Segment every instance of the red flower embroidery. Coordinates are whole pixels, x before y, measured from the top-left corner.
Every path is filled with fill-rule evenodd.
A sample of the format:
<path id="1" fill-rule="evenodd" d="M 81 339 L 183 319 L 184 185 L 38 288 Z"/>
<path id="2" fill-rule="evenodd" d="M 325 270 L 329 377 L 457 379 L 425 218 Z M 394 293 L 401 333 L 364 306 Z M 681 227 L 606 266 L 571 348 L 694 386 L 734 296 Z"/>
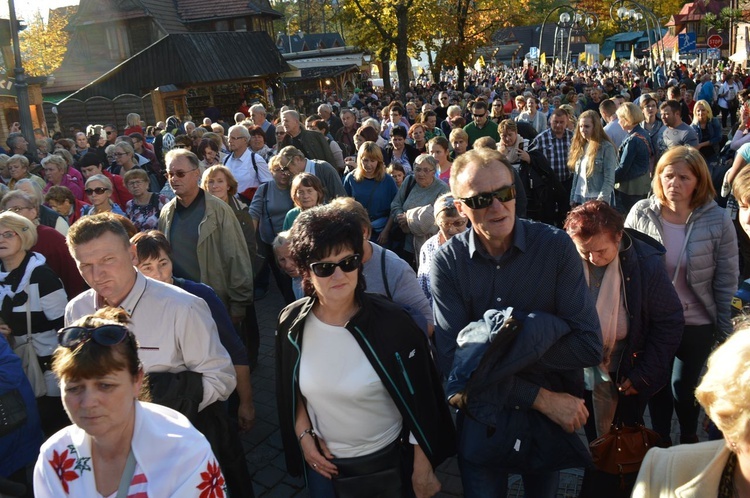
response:
<path id="1" fill-rule="evenodd" d="M 214 461 L 208 463 L 206 471 L 200 474 L 202 481 L 197 487 L 197 488 L 202 490 L 199 498 L 225 498 L 224 485 L 225 481 L 218 464 Z"/>
<path id="2" fill-rule="evenodd" d="M 53 458 L 49 462 L 57 474 L 61 482 L 63 488 L 66 493 L 69 493 L 68 481 L 78 480 L 79 476 L 75 471 L 69 469 L 74 466 L 75 458 L 68 458 L 68 450 L 66 450 L 59 455 L 56 450 L 53 450 Z"/>

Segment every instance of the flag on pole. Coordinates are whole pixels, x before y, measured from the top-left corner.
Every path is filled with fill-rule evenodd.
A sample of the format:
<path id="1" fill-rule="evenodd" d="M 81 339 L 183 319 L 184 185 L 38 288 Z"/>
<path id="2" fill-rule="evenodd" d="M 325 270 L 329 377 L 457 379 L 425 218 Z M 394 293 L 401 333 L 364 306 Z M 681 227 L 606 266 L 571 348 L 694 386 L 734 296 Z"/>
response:
<path id="1" fill-rule="evenodd" d="M 586 62 L 587 53 L 583 52 L 579 54 L 579 62 Z"/>
<path id="2" fill-rule="evenodd" d="M 678 46 L 675 46 L 673 51 L 672 58 L 673 62 L 680 64 L 679 63 L 679 53 Z"/>
<path id="3" fill-rule="evenodd" d="M 635 63 L 636 65 L 636 60 L 634 52 L 634 44 L 631 48 L 630 63 L 634 65 Z"/>
<path id="4" fill-rule="evenodd" d="M 593 54 L 589 53 L 587 56 L 587 64 L 589 67 L 593 67 L 594 63 L 594 61 Z"/>
<path id="5" fill-rule="evenodd" d="M 615 65 L 616 61 L 616 54 L 614 48 L 613 48 L 610 60 L 610 66 L 612 69 Z"/>
<path id="6" fill-rule="evenodd" d="M 653 57 L 655 60 L 659 60 L 659 52 L 656 45 L 654 45 L 654 47 L 652 49 L 652 53 Z"/>
<path id="7" fill-rule="evenodd" d="M 545 66 L 546 64 L 546 53 L 542 53 L 540 57 L 540 66 Z"/>

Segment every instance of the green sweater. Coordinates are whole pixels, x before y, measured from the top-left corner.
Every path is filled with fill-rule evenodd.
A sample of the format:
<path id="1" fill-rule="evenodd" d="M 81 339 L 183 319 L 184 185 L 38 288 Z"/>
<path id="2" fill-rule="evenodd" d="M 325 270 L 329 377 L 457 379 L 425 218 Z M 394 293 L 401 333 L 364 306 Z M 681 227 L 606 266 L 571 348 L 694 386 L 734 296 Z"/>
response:
<path id="1" fill-rule="evenodd" d="M 486 124 L 482 129 L 478 128 L 474 122 L 467 124 L 464 129 L 468 136 L 469 147 L 472 147 L 474 142 L 479 138 L 488 136 L 492 138 L 497 142 L 501 141 L 498 130 L 498 125 L 494 121 L 488 120 Z"/>

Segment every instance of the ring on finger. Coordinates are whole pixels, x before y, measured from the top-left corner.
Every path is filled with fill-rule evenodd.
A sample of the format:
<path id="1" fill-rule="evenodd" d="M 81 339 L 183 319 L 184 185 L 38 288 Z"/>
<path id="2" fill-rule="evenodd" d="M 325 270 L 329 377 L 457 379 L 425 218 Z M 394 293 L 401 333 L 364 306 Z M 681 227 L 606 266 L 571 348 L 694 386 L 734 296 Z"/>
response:
<path id="1" fill-rule="evenodd" d="M 317 464 L 315 463 L 312 464 L 313 468 L 317 468 Z"/>

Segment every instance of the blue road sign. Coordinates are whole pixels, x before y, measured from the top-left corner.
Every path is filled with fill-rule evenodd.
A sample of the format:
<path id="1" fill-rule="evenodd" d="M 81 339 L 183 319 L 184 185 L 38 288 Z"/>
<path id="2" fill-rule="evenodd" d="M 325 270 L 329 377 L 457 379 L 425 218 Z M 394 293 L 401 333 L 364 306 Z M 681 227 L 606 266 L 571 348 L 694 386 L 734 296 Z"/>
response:
<path id="1" fill-rule="evenodd" d="M 678 34 L 678 46 L 680 53 L 690 53 L 696 49 L 696 33 L 692 32 L 693 33 L 688 33 Z"/>

